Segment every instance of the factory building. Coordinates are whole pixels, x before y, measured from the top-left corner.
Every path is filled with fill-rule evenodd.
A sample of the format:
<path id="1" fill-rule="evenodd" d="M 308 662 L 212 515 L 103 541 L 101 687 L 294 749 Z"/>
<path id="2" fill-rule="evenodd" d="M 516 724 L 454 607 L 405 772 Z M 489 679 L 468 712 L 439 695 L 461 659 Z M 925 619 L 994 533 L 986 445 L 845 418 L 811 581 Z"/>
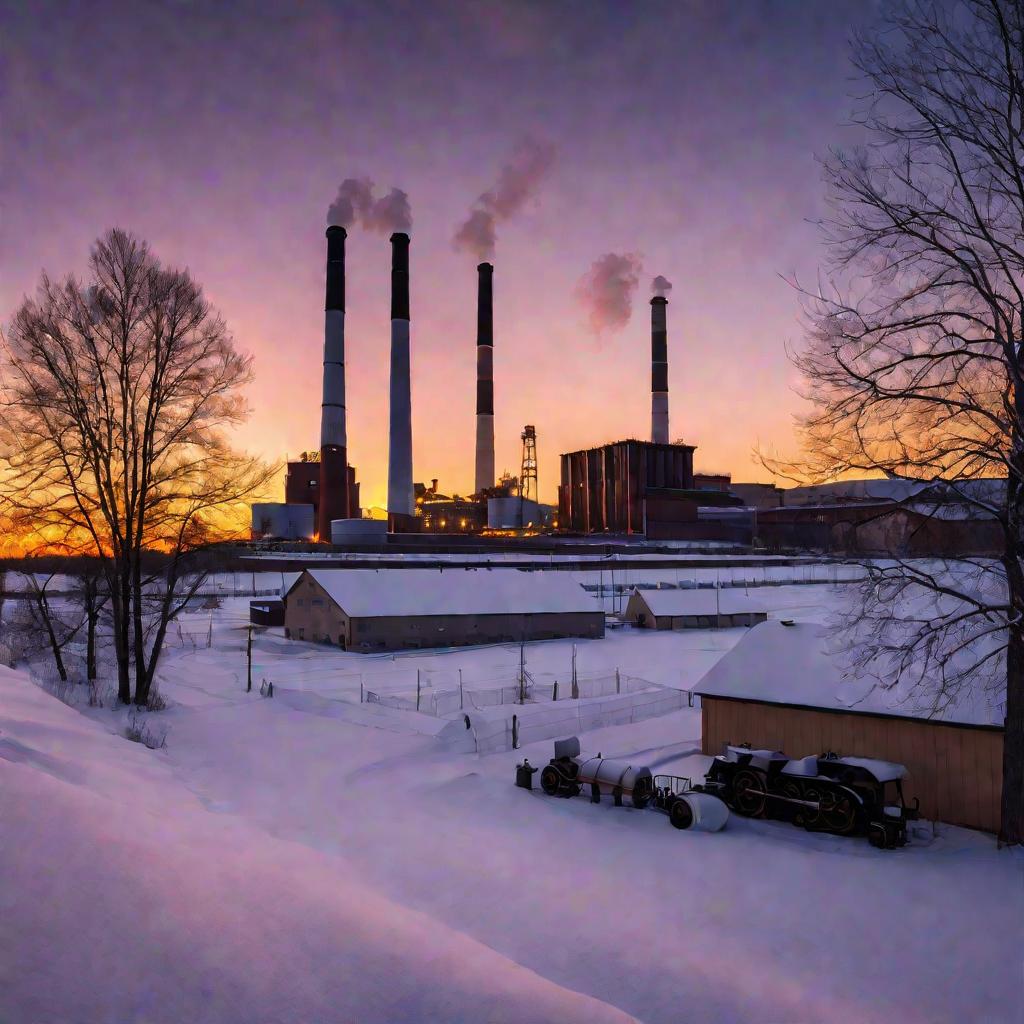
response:
<path id="1" fill-rule="evenodd" d="M 601 638 L 604 633 L 604 611 L 578 583 L 557 573 L 526 572 L 512 569 L 395 569 L 381 570 L 315 569 L 303 571 L 287 590 L 285 598 L 285 632 L 290 639 L 334 644 L 348 650 L 363 652 L 514 642 L 570 637 Z"/>
<path id="2" fill-rule="evenodd" d="M 559 525 L 563 531 L 587 534 L 599 532 L 655 536 L 664 534 L 663 525 L 682 520 L 696 520 L 696 504 L 693 498 L 693 446 L 682 444 L 661 444 L 633 439 L 562 455 L 559 494 Z"/>

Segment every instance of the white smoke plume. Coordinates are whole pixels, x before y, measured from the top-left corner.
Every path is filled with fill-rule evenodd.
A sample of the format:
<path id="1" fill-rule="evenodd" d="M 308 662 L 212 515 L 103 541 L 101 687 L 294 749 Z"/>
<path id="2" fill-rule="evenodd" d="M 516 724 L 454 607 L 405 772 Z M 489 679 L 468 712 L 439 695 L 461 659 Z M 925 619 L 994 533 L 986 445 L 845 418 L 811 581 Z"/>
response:
<path id="1" fill-rule="evenodd" d="M 672 290 L 672 285 L 670 281 L 662 275 L 657 275 L 653 280 L 651 286 L 653 296 L 658 297 L 667 297 L 668 292 Z"/>
<path id="2" fill-rule="evenodd" d="M 384 234 L 397 231 L 408 232 L 411 228 L 412 220 L 408 196 L 404 191 L 394 188 L 378 199 L 374 194 L 374 184 L 370 178 L 347 178 L 340 184 L 336 198 L 328 208 L 327 219 L 328 225 L 338 225 L 347 228 L 357 224 L 369 230 Z"/>
<path id="3" fill-rule="evenodd" d="M 577 285 L 576 294 L 584 309 L 591 327 L 597 335 L 609 330 L 621 330 L 627 323 L 631 315 L 634 294 L 639 284 L 642 267 L 641 257 L 635 253 L 618 254 L 607 253 L 595 261 Z"/>
<path id="4" fill-rule="evenodd" d="M 509 219 L 519 212 L 536 191 L 553 166 L 555 155 L 554 144 L 527 136 L 519 142 L 500 171 L 495 185 L 477 198 L 466 219 L 456 232 L 453 241 L 454 247 L 470 252 L 479 260 L 493 260 L 495 250 L 497 225 Z"/>

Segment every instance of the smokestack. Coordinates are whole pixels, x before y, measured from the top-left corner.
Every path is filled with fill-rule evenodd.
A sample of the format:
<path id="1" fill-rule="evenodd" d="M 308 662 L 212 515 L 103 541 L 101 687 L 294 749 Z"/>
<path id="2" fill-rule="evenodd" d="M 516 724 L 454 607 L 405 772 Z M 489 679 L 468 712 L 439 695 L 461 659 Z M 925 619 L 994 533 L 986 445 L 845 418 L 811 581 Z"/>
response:
<path id="1" fill-rule="evenodd" d="M 409 235 L 403 232 L 391 234 L 392 253 L 390 411 L 388 498 L 387 511 L 392 514 L 412 516 L 414 511 L 412 464 L 410 356 L 409 265 Z"/>
<path id="2" fill-rule="evenodd" d="M 317 528 L 320 540 L 329 543 L 331 538 L 331 520 L 347 517 L 349 513 L 345 394 L 344 351 L 345 287 L 345 242 L 347 235 L 345 228 L 333 224 L 326 229 L 327 253 L 321 435 L 320 479 Z"/>
<path id="3" fill-rule="evenodd" d="M 651 301 L 652 353 L 652 443 L 669 444 L 669 431 L 667 341 L 667 299 L 662 296 L 655 296 Z"/>
<path id="4" fill-rule="evenodd" d="M 491 264 L 485 262 L 478 264 L 477 377 L 475 481 L 475 494 L 495 486 L 495 473 L 493 405 L 493 309 L 492 282 L 493 268 Z"/>

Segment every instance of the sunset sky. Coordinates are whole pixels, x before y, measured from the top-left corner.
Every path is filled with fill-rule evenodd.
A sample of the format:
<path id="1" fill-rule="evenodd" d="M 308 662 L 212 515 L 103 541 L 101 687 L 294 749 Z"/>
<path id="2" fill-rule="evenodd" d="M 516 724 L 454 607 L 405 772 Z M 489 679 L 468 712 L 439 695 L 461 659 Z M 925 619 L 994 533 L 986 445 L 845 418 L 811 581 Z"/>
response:
<path id="1" fill-rule="evenodd" d="M 537 425 L 541 499 L 555 498 L 560 452 L 650 432 L 649 283 L 656 274 L 668 277 L 671 436 L 697 446 L 697 469 L 732 472 L 734 480 L 768 479 L 751 454 L 756 444 L 791 449 L 796 380 L 784 347 L 800 342 L 799 306 L 787 276 L 813 282 L 824 254 L 812 220 L 823 212 L 819 155 L 851 138 L 843 124 L 856 89 L 846 47 L 849 34 L 873 9 L 863 2 L 719 2 L 715 0 L 528 2 L 204 3 L 18 3 L 0 0 L 0 317 L 4 324 L 44 268 L 56 275 L 83 269 L 91 239 L 110 226 L 124 226 L 147 238 L 163 261 L 189 266 L 256 364 L 251 417 L 238 443 L 274 461 L 318 445 L 319 435 L 326 212 L 343 178 L 369 176 L 380 189 L 401 188 L 411 203 L 414 476 L 449 492 L 473 489 L 476 258 L 453 247 L 453 234 L 524 137 L 554 146 L 554 161 L 520 211 L 498 225 L 494 260 L 496 469 L 518 470 L 522 425 Z M 390 251 L 386 235 L 353 228 L 348 239 L 347 363 L 349 459 L 357 466 L 364 504 L 383 504 L 386 488 Z M 607 253 L 639 255 L 643 268 L 627 324 L 595 334 L 579 295 L 579 280 Z"/>

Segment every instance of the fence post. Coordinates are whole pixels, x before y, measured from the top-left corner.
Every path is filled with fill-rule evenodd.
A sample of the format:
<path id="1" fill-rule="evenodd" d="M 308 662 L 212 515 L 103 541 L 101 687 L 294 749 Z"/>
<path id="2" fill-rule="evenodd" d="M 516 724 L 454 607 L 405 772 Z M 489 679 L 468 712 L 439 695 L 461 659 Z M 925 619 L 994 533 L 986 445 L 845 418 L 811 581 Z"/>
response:
<path id="1" fill-rule="evenodd" d="M 556 678 L 553 685 L 553 701 L 557 701 L 558 697 L 558 682 Z"/>
<path id="2" fill-rule="evenodd" d="M 514 714 L 512 717 L 512 749 L 514 750 L 518 748 L 518 717 Z"/>
<path id="3" fill-rule="evenodd" d="M 620 674 L 618 666 L 615 671 L 616 690 L 616 694 L 620 694 L 621 690 L 620 687 Z"/>
<path id="4" fill-rule="evenodd" d="M 460 708 L 461 711 L 464 707 L 463 682 L 462 671 L 461 667 L 458 671 L 459 677 Z"/>
<path id="5" fill-rule="evenodd" d="M 362 675 L 360 675 L 360 704 L 364 703 L 364 685 Z"/>
<path id="6" fill-rule="evenodd" d="M 420 709 L 420 694 L 421 690 L 420 675 L 420 669 L 417 669 L 416 701 L 416 710 L 419 711 Z"/>

